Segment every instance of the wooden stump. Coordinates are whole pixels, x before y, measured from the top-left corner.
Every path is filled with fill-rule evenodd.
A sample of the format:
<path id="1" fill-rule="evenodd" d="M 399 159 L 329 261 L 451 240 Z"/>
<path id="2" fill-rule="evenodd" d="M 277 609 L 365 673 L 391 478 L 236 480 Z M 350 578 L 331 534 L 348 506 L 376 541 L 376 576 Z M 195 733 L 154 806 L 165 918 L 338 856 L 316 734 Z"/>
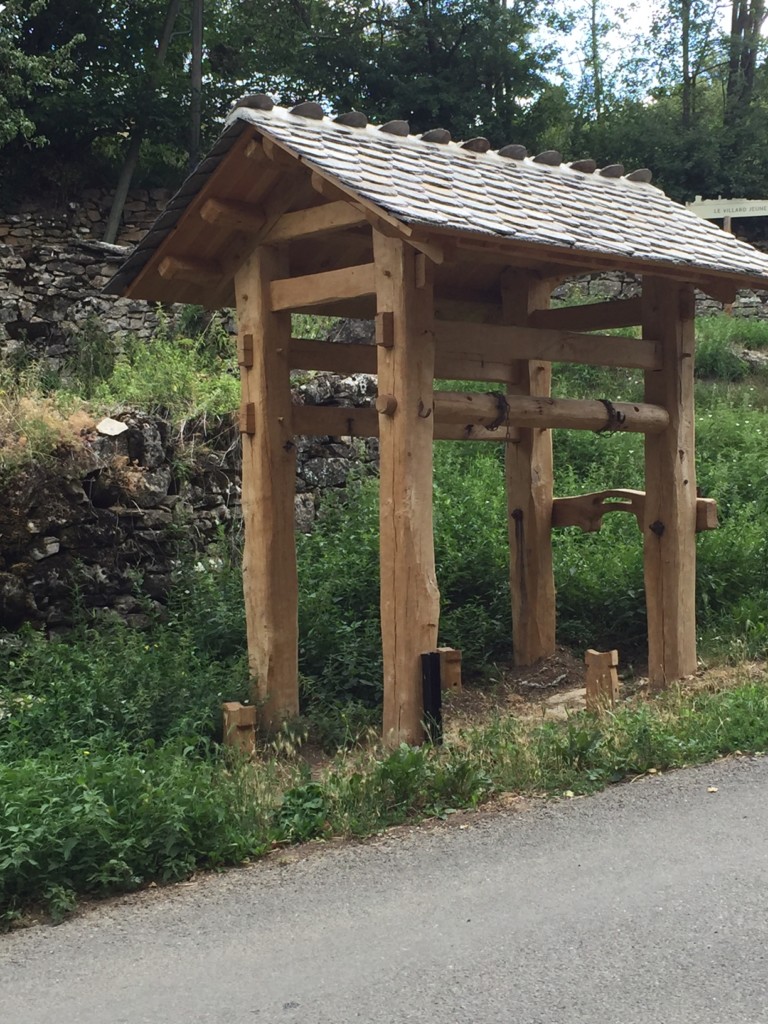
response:
<path id="1" fill-rule="evenodd" d="M 239 702 L 226 702 L 222 704 L 223 724 L 223 744 L 248 757 L 252 756 L 255 752 L 256 747 L 255 742 L 256 718 L 257 710 L 254 705 L 244 705 Z"/>
<path id="2" fill-rule="evenodd" d="M 448 647 L 441 647 L 436 649 L 440 657 L 440 674 L 442 691 L 448 690 L 456 692 L 462 692 L 462 656 L 461 651 Z"/>
<path id="3" fill-rule="evenodd" d="M 599 652 L 590 648 L 585 654 L 586 672 L 586 706 L 588 710 L 600 710 L 608 706 L 613 707 L 617 701 L 619 693 L 618 666 L 618 651 Z"/>

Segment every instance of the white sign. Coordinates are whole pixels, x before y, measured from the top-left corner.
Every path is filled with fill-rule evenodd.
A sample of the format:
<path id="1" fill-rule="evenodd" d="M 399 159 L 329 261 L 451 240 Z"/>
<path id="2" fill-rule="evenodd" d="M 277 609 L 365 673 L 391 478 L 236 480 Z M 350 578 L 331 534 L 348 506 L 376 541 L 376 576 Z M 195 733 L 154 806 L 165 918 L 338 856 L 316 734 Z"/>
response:
<path id="1" fill-rule="evenodd" d="M 768 216 L 768 199 L 760 200 L 734 199 L 724 199 L 720 198 L 716 200 L 709 199 L 705 200 L 698 196 L 695 201 L 687 204 L 687 208 L 692 212 L 705 219 L 718 219 L 736 217 L 747 217 Z"/>

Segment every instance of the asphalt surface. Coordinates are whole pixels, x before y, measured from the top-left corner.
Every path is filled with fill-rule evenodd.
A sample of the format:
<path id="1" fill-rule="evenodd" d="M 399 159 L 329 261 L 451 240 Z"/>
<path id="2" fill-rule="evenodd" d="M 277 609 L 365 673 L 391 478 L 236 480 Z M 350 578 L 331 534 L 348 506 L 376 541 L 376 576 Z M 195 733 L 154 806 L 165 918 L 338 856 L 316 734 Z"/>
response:
<path id="1" fill-rule="evenodd" d="M 521 811 L 471 818 L 463 829 L 456 825 L 392 834 L 368 844 L 326 850 L 280 867 L 273 861 L 179 887 L 138 894 L 93 909 L 59 927 L 40 926 L 0 938 L 0 1021 L 5 1024 L 322 1024 L 419 1022 L 423 1024 L 699 1024 L 755 1024 L 768 1021 L 768 758 L 731 761 L 620 786 L 591 798 L 537 805 Z"/>

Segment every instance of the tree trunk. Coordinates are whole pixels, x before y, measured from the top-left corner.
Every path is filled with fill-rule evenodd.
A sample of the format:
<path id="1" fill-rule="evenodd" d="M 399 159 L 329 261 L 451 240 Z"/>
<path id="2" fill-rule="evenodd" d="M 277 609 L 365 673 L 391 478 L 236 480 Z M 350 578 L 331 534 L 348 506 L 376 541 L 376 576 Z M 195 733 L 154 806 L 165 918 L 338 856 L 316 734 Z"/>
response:
<path id="1" fill-rule="evenodd" d="M 191 121 L 189 163 L 190 171 L 196 167 L 200 158 L 201 121 L 202 101 L 202 64 L 203 42 L 203 0 L 192 0 L 192 38 L 190 76 L 191 104 Z"/>
<path id="2" fill-rule="evenodd" d="M 691 0 L 682 0 L 681 10 L 682 50 L 682 71 L 683 75 L 682 92 L 682 122 L 684 130 L 689 128 L 692 120 L 692 81 L 690 67 Z"/>
<path id="3" fill-rule="evenodd" d="M 729 47 L 728 73 L 726 88 L 726 123 L 732 123 L 739 120 L 744 108 L 753 100 L 757 60 L 761 39 L 761 29 L 766 17 L 766 0 L 733 0 L 731 12 L 731 33 Z"/>
<path id="4" fill-rule="evenodd" d="M 146 111 L 155 88 L 155 77 L 165 60 L 182 0 L 169 0 L 163 31 L 158 46 L 154 61 L 154 67 L 145 75 L 145 98 L 140 107 L 141 111 L 131 131 L 129 143 L 114 195 L 104 236 L 104 242 L 114 243 L 117 237 L 123 210 L 140 154 L 141 145 L 146 129 Z"/>

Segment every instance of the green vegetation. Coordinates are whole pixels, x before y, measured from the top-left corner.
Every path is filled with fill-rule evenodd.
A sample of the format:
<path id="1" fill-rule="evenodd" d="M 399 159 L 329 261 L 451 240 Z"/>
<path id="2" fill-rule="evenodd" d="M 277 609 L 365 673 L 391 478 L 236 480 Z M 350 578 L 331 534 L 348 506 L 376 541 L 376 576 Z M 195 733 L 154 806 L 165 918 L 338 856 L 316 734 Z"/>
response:
<path id="1" fill-rule="evenodd" d="M 648 166 L 675 199 L 692 199 L 696 194 L 761 197 L 768 186 L 762 146 L 766 131 L 768 79 L 762 32 L 766 16 L 765 0 L 659 0 L 651 5 L 584 0 L 556 4 L 539 0 L 493 3 L 488 0 L 346 0 L 220 2 L 204 5 L 202 119 L 190 124 L 191 63 L 190 5 L 171 0 L 80 0 L 74 12 L 70 0 L 6 0 L 0 8 L 0 180 L 15 197 L 47 191 L 69 200 L 85 185 L 114 188 L 122 174 L 142 186 L 177 185 L 197 157 L 199 132 L 203 151 L 210 146 L 232 101 L 247 92 L 270 91 L 287 107 L 301 99 L 321 99 L 330 111 L 363 110 L 376 122 L 407 117 L 415 134 L 440 125 L 460 140 L 483 134 L 497 147 L 516 140 L 536 152 L 557 147 L 569 160 L 590 154 L 603 166 L 621 159 L 628 167 Z"/>
<path id="2" fill-rule="evenodd" d="M 365 834 L 398 822 L 471 806 L 505 789 L 536 793 L 582 792 L 654 768 L 694 763 L 730 752 L 768 750 L 768 681 L 718 693 L 672 694 L 648 704 L 640 699 L 603 718 L 580 713 L 561 723 L 504 719 L 465 733 L 442 750 L 360 750 L 377 722 L 381 672 L 378 630 L 377 482 L 363 478 L 341 498 L 327 500 L 314 533 L 298 538 L 303 717 L 275 739 L 255 765 L 239 764 L 220 749 L 219 702 L 247 696 L 244 626 L 238 552 L 226 546 L 179 568 L 168 608 L 143 632 L 132 631 L 116 620 L 86 617 L 68 636 L 50 639 L 30 629 L 0 635 L 0 919 L 7 924 L 23 908 L 38 901 L 57 916 L 68 912 L 77 894 L 100 894 L 257 857 L 275 844 L 334 834 Z M 699 537 L 698 607 L 703 655 L 719 659 L 765 658 L 768 651 L 768 381 L 753 371 L 735 383 L 718 358 L 697 381 L 699 485 L 720 504 L 721 528 Z M 237 387 L 228 342 L 215 324 L 181 344 L 162 334 L 149 345 L 128 345 L 112 359 L 104 357 L 97 331 L 91 331 L 61 381 L 41 380 L 29 366 L 6 378 L 0 400 L 11 435 L 36 415 L 48 447 L 27 430 L 30 457 L 54 457 L 57 445 L 77 442 L 59 429 L 78 415 L 89 418 L 75 396 L 89 391 L 93 413 L 119 397 L 170 411 L 177 420 L 232 408 Z M 442 442 L 435 446 L 436 556 L 442 595 L 441 642 L 462 648 L 467 672 L 489 684 L 510 655 L 502 446 Z M 576 648 L 620 646 L 624 665 L 641 664 L 645 640 L 641 537 L 633 518 L 612 514 L 598 535 L 559 529 L 554 536 L 560 639 Z M 572 494 L 609 487 L 642 486 L 642 438 L 563 431 L 555 437 L 557 493 Z M 559 394 L 637 398 L 642 387 L 638 373 L 559 365 L 555 375 Z M 700 340 L 721 352 L 766 346 L 768 327 L 720 317 L 699 325 Z M 307 738 L 331 751 L 346 749 L 320 777 L 311 778 L 300 750 Z M 199 330 L 191 311 L 184 332 Z"/>

